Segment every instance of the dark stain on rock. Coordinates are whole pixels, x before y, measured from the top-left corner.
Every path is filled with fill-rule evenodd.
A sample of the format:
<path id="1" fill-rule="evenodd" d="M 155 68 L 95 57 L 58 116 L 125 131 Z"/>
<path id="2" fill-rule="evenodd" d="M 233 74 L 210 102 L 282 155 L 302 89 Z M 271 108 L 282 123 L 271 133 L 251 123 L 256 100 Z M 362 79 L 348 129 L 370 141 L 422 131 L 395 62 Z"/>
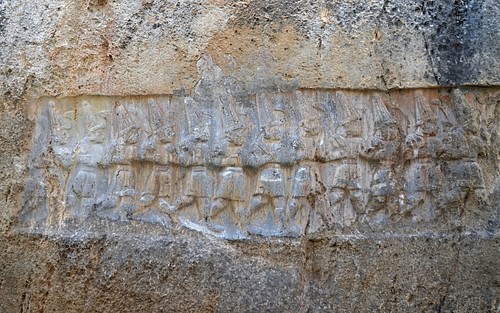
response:
<path id="1" fill-rule="evenodd" d="M 480 74 L 475 66 L 477 54 L 481 45 L 482 36 L 481 32 L 482 26 L 482 2 L 473 0 L 455 0 L 450 2 L 432 1 L 423 1 L 423 10 L 426 15 L 423 25 L 427 36 L 427 43 L 432 60 L 438 84 L 443 85 L 457 85 L 476 80 Z"/>
<path id="2" fill-rule="evenodd" d="M 3 33 L 5 28 L 5 9 L 4 7 L 0 7 L 0 33 Z"/>
<path id="3" fill-rule="evenodd" d="M 107 5 L 108 0 L 107 2 L 107 0 L 91 0 L 89 3 L 90 6 L 98 7 L 102 7 L 106 5 Z"/>

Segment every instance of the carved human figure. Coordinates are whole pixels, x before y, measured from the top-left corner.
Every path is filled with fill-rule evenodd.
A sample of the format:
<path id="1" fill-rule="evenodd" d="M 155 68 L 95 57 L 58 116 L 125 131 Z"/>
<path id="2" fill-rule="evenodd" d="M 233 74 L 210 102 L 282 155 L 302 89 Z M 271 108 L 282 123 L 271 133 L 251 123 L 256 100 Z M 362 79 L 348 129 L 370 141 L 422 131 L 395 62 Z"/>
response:
<path id="1" fill-rule="evenodd" d="M 68 169 L 71 165 L 75 147 L 78 143 L 76 139 L 73 119 L 74 111 L 67 111 L 63 115 L 52 100 L 48 104 L 49 115 L 51 127 L 51 141 L 56 163 L 64 169 Z"/>
<path id="2" fill-rule="evenodd" d="M 272 154 L 268 152 L 266 145 L 263 141 L 262 132 L 253 131 L 251 136 L 245 145 L 244 149 L 240 155 L 241 161 L 244 166 L 251 168 L 257 169 L 266 164 L 272 159 Z"/>
<path id="3" fill-rule="evenodd" d="M 428 145 L 431 138 L 437 134 L 437 122 L 436 115 L 427 101 L 421 93 L 417 92 L 415 96 L 415 106 L 414 119 L 405 139 L 405 159 L 421 159 L 430 157 L 429 152 L 429 147 Z"/>
<path id="4" fill-rule="evenodd" d="M 227 151 L 226 155 L 222 161 L 221 166 L 236 166 L 241 165 L 241 158 L 240 154 L 242 149 L 246 142 L 250 134 L 250 126 L 240 123 L 236 123 L 227 128 L 224 129 L 224 134 L 227 141 Z"/>
<path id="5" fill-rule="evenodd" d="M 267 141 L 272 142 L 278 142 L 282 140 L 285 135 L 287 128 L 287 124 L 288 119 L 285 112 L 279 109 L 272 109 L 271 112 L 270 120 L 267 124 L 263 126 L 264 133 L 264 137 Z"/>
<path id="6" fill-rule="evenodd" d="M 186 132 L 177 145 L 177 152 L 179 155 L 180 164 L 185 167 L 192 166 L 201 166 L 205 164 L 204 154 L 209 150 L 209 141 L 211 138 L 211 130 L 210 128 L 213 123 L 212 112 L 208 109 L 203 109 L 200 103 L 191 98 L 187 97 L 185 100 L 185 110 L 187 118 Z"/>
<path id="7" fill-rule="evenodd" d="M 223 129 L 223 134 L 226 150 L 220 165 L 225 166 L 234 167 L 241 166 L 242 163 L 241 158 L 241 152 L 249 139 L 251 132 L 252 121 L 250 117 L 250 113 L 241 108 L 236 106 L 231 99 L 228 99 L 221 104 L 221 110 Z"/>
<path id="8" fill-rule="evenodd" d="M 212 58 L 208 53 L 202 52 L 199 59 L 196 64 L 197 70 L 200 76 L 200 80 L 196 84 L 193 89 L 193 94 L 194 98 L 198 101 L 206 101 L 210 103 L 214 101 L 214 99 L 217 95 L 217 89 L 223 86 L 222 79 L 223 77 L 221 68 L 214 62 Z"/>
<path id="9" fill-rule="evenodd" d="M 360 156 L 373 164 L 373 173 L 371 177 L 370 192 L 366 214 L 369 221 L 376 223 L 385 222 L 386 219 L 397 212 L 399 207 L 395 168 L 395 162 L 398 158 L 400 153 L 400 131 L 396 122 L 393 118 L 379 95 L 373 95 L 372 101 L 374 128 L 374 133 L 363 145 L 360 152 Z"/>
<path id="10" fill-rule="evenodd" d="M 146 175 L 144 186 L 138 197 L 139 206 L 145 210 L 152 205 L 153 205 L 157 197 L 157 195 L 160 186 L 158 180 L 158 176 L 159 172 L 156 167 L 152 167 L 149 171 L 144 171 Z M 169 180 L 165 182 L 169 185 Z"/>
<path id="11" fill-rule="evenodd" d="M 149 146 L 148 152 L 152 154 L 148 159 L 158 164 L 166 165 L 179 163 L 176 156 L 176 150 L 175 141 L 177 133 L 175 128 L 177 128 L 173 120 L 175 114 L 170 111 L 165 111 L 160 103 L 151 98 L 148 99 L 149 115 L 150 134 L 148 139 L 149 143 L 148 148 Z"/>
<path id="12" fill-rule="evenodd" d="M 246 237 L 246 226 L 248 211 L 246 205 L 247 197 L 246 193 L 247 189 L 245 177 L 242 168 L 238 167 L 228 167 L 219 173 L 218 183 L 211 206 L 208 218 L 209 225 L 217 231 L 225 231 L 227 236 L 232 238 L 237 237 Z"/>
<path id="13" fill-rule="evenodd" d="M 295 162 L 297 151 L 300 144 L 297 130 L 297 137 L 292 136 L 294 132 L 291 128 L 293 120 L 292 117 L 293 114 L 291 106 L 287 105 L 285 97 L 279 94 L 257 94 L 258 117 L 260 130 L 257 140 L 258 144 L 253 147 L 254 149 L 253 153 L 261 158 L 260 162 L 260 166 L 267 163 L 272 163 L 289 164 Z M 261 149 L 263 153 L 258 150 Z M 296 147 L 293 146 L 295 143 Z"/>
<path id="14" fill-rule="evenodd" d="M 49 145 L 51 134 L 51 127 L 50 114 L 48 109 L 44 109 L 41 113 L 37 121 L 33 137 L 33 146 L 30 158 L 29 167 L 29 178 L 25 186 L 23 196 L 24 201 L 19 216 L 19 220 L 25 222 L 30 221 L 40 221 L 45 220 L 48 216 L 48 198 L 46 182 L 47 167 L 50 167 L 49 149 Z"/>
<path id="15" fill-rule="evenodd" d="M 148 99 L 148 104 L 150 112 L 150 122 L 152 125 L 153 130 L 153 134 L 155 138 L 156 143 L 161 144 L 165 144 L 173 142 L 175 138 L 176 134 L 174 128 L 175 124 L 168 118 L 172 118 L 172 116 L 166 114 L 166 113 L 163 109 L 158 102 L 153 99 Z"/>
<path id="16" fill-rule="evenodd" d="M 405 159 L 409 161 L 409 165 L 405 175 L 405 196 L 401 197 L 400 202 L 402 205 L 402 213 L 411 213 L 413 220 L 429 220 L 434 218 L 434 209 L 432 201 L 434 190 L 439 183 L 435 181 L 439 176 L 435 172 L 438 167 L 434 165 L 429 164 L 435 142 L 434 137 L 437 133 L 437 122 L 436 115 L 423 95 L 418 91 L 415 96 L 415 110 L 410 129 L 406 137 L 405 144 Z"/>
<path id="17" fill-rule="evenodd" d="M 481 125 L 479 111 L 475 109 L 470 105 L 462 91 L 459 89 L 454 89 L 451 94 L 451 98 L 452 102 L 451 109 L 445 104 L 441 104 L 442 112 L 440 115 L 441 128 L 440 135 L 442 143 L 440 148 L 437 153 L 438 158 L 449 160 L 452 159 L 461 159 L 463 158 L 474 159 L 481 155 L 485 155 L 485 140 L 488 137 L 486 129 Z"/>
<path id="18" fill-rule="evenodd" d="M 279 151 L 283 142 L 284 142 L 287 136 L 288 126 L 288 118 L 283 108 L 277 108 L 270 109 L 265 124 L 261 126 L 262 132 L 263 132 L 264 146 L 267 152 L 271 157 L 270 162 L 276 162 L 278 157 Z"/>
<path id="19" fill-rule="evenodd" d="M 65 115 L 61 114 L 54 101 L 49 101 L 48 106 L 51 129 L 52 137 L 52 142 L 59 145 L 66 145 L 71 137 L 71 132 L 72 126 L 71 121 L 69 117 L 74 113 L 69 111 L 64 114 Z"/>
<path id="20" fill-rule="evenodd" d="M 67 194 L 67 205 L 68 203 L 66 214 L 72 217 L 89 217 L 96 199 L 97 193 L 98 176 L 93 170 L 84 165 L 84 163 L 80 163 L 81 167 L 77 169 L 75 174 L 70 183 L 70 188 Z M 81 157 L 78 161 L 82 161 Z"/>
<path id="21" fill-rule="evenodd" d="M 37 169 L 32 169 L 30 172 L 30 178 L 27 183 L 24 190 L 24 201 L 19 216 L 19 220 L 24 222 L 28 221 L 32 221 L 36 222 L 46 220 L 48 216 L 48 195 L 46 181 L 43 170 Z"/>
<path id="22" fill-rule="evenodd" d="M 285 231 L 286 215 L 286 196 L 285 173 L 279 166 L 273 166 L 263 169 L 260 174 L 256 192 L 251 196 L 249 211 L 249 231 L 256 234 L 267 235 L 280 235 Z"/>
<path id="23" fill-rule="evenodd" d="M 457 89 L 452 92 L 456 106 L 456 110 L 462 112 L 462 114 L 457 113 L 457 121 L 463 125 L 466 138 L 467 147 L 469 152 L 466 157 L 463 166 L 465 170 L 467 178 L 464 182 L 459 184 L 462 188 L 466 190 L 465 195 L 461 200 L 466 202 L 468 195 L 473 195 L 474 201 L 481 202 L 486 196 L 484 179 L 481 167 L 477 160 L 487 155 L 486 149 L 489 138 L 491 136 L 486 128 L 486 123 L 481 123 L 479 111 L 471 106 L 462 92 Z"/>
<path id="24" fill-rule="evenodd" d="M 475 159 L 479 156 L 484 156 L 485 154 L 487 131 L 484 125 L 481 124 L 480 116 L 480 112 L 470 104 L 461 90 L 457 88 L 452 91 L 452 100 L 454 103 L 454 110 L 457 122 L 458 122 L 457 128 L 462 128 L 465 137 L 465 141 L 467 145 L 467 149 L 463 149 L 466 154 L 463 156 L 466 158 Z"/>
<path id="25" fill-rule="evenodd" d="M 444 161 L 441 167 L 445 179 L 438 204 L 439 211 L 443 211 L 460 206 L 464 207 L 466 202 L 475 202 L 476 207 L 486 196 L 482 171 L 477 160 L 482 156 L 486 155 L 485 149 L 488 138 L 488 133 L 484 126 L 480 124 L 480 117 L 479 113 L 469 102 L 466 97 L 460 89 L 454 89 L 451 94 L 452 106 L 452 110 L 445 110 L 449 128 L 442 131 L 440 135 L 442 136 L 441 145 L 436 154 L 438 158 Z"/>
<path id="26" fill-rule="evenodd" d="M 160 166 L 155 164 L 154 166 L 150 166 L 149 170 L 145 170 L 146 178 L 141 193 L 137 195 L 137 210 L 130 215 L 130 218 L 143 221 L 165 225 L 170 224 L 171 218 L 175 211 L 172 185 L 172 168 L 168 166 Z"/>
<path id="27" fill-rule="evenodd" d="M 325 194 L 320 181 L 319 183 L 319 170 L 313 165 L 302 165 L 297 168 L 294 176 L 290 199 L 288 202 L 288 218 L 286 227 L 288 235 L 293 236 L 299 236 L 308 233 L 313 233 L 317 231 L 326 224 L 325 206 L 317 199 Z"/>
<path id="28" fill-rule="evenodd" d="M 173 206 L 183 222 L 183 220 L 199 224 L 205 224 L 206 220 L 210 213 L 211 205 L 211 201 L 213 194 L 214 186 L 214 182 L 208 170 L 202 166 L 193 166 L 190 172 L 185 179 L 183 187 L 184 194 L 176 199 Z"/>
<path id="29" fill-rule="evenodd" d="M 286 106 L 279 100 L 269 112 L 266 124 L 262 126 L 264 145 L 268 158 L 267 162 L 272 163 L 286 164 L 290 165 L 299 163 L 304 156 L 304 149 L 305 147 L 300 137 L 299 127 L 293 123 L 293 119 L 294 113 L 291 108 Z"/>
<path id="30" fill-rule="evenodd" d="M 436 186 L 430 191 L 433 195 L 433 203 L 435 207 L 435 216 L 457 217 L 462 215 L 466 210 L 468 212 L 482 209 L 485 198 L 485 187 L 483 171 L 478 163 L 474 161 L 462 160 L 451 160 L 444 162 L 439 162 L 439 167 L 429 166 L 429 171 L 434 175 L 438 175 L 440 185 Z"/>
<path id="31" fill-rule="evenodd" d="M 342 227 L 348 227 L 352 225 L 356 222 L 358 216 L 363 213 L 363 209 L 365 206 L 365 198 L 360 177 L 360 168 L 358 164 L 355 160 L 346 160 L 339 163 L 328 163 L 326 169 L 326 174 L 327 178 L 325 184 L 328 191 L 328 201 L 330 208 L 332 222 Z"/>
<path id="32" fill-rule="evenodd" d="M 165 112 L 163 105 L 152 98 L 147 100 L 148 106 L 147 125 L 144 132 L 147 136 L 140 145 L 140 152 L 141 160 L 147 161 L 136 174 L 140 176 L 135 179 L 134 194 L 133 200 L 135 205 L 122 208 L 129 212 L 129 218 L 148 222 L 165 224 L 170 223 L 170 219 L 169 215 L 175 210 L 173 206 L 173 194 L 171 186 L 172 176 L 172 165 L 177 163 L 175 142 L 176 134 L 172 120 L 172 116 L 168 116 Z M 128 199 L 121 199 L 126 202 L 132 202 Z"/>
<path id="33" fill-rule="evenodd" d="M 86 135 L 88 142 L 95 144 L 101 144 L 105 141 L 106 137 L 107 122 L 106 120 L 110 113 L 111 112 L 103 111 L 96 113 L 95 114 L 91 105 L 88 101 L 83 101 L 82 104 L 83 115 L 85 123 Z"/>
<path id="34" fill-rule="evenodd" d="M 346 158 L 356 158 L 358 153 L 362 131 L 362 120 L 360 112 L 355 108 L 343 92 L 337 91 L 335 94 L 335 101 L 327 96 L 324 103 L 326 115 L 324 118 L 325 132 L 317 151 L 319 159 L 326 162 L 339 160 Z"/>
<path id="35" fill-rule="evenodd" d="M 106 218 L 113 220 L 127 221 L 131 215 L 133 213 L 137 210 L 138 206 L 135 200 L 137 195 L 136 184 L 137 179 L 136 177 L 136 173 L 133 168 L 125 165 L 117 165 L 115 170 L 111 178 L 110 191 L 111 189 L 111 195 L 106 198 L 101 200 L 98 208 L 97 215 Z"/>
<path id="36" fill-rule="evenodd" d="M 351 102 L 345 93 L 341 91 L 336 91 L 335 95 L 337 102 L 336 119 L 339 123 L 339 127 L 342 127 L 341 133 L 348 137 L 353 138 L 357 138 L 361 137 L 363 129 L 362 120 L 362 115 L 355 107 Z"/>
<path id="37" fill-rule="evenodd" d="M 116 118 L 115 130 L 116 136 L 116 140 L 113 144 L 112 151 L 112 159 L 113 163 L 124 164 L 130 164 L 131 161 L 139 159 L 139 149 L 138 145 L 140 142 L 142 129 L 140 124 L 136 120 L 133 115 L 128 109 L 125 104 L 117 102 L 114 107 L 114 115 Z"/>
<path id="38" fill-rule="evenodd" d="M 248 131 L 248 136 L 243 145 L 239 154 L 241 164 L 245 167 L 257 169 L 275 159 L 275 155 L 272 151 L 269 141 L 265 138 L 267 132 L 266 130 L 267 122 L 269 115 L 267 112 L 271 103 L 265 94 L 260 93 L 256 95 L 256 101 L 257 109 L 255 110 L 247 109 L 241 122 L 242 126 L 248 127 L 244 132 Z"/>
<path id="39" fill-rule="evenodd" d="M 302 159 L 310 161 L 314 160 L 316 154 L 316 150 L 319 146 L 321 141 L 324 137 L 324 128 L 321 123 L 321 119 L 325 112 L 319 105 L 317 97 L 312 94 L 307 93 L 303 94 L 299 90 L 294 93 L 298 105 L 301 116 L 298 129 L 300 141 L 299 143 L 299 147 L 302 151 Z"/>
<path id="40" fill-rule="evenodd" d="M 414 162 L 416 163 L 411 163 L 405 175 L 405 183 L 404 187 L 405 193 L 405 197 L 400 200 L 402 203 L 402 214 L 408 213 L 411 214 L 413 221 L 430 220 L 436 218 L 436 212 L 440 199 L 444 195 L 441 192 L 444 181 L 444 176 L 439 165 L 428 162 Z"/>
<path id="41" fill-rule="evenodd" d="M 88 101 L 83 101 L 81 107 L 85 136 L 81 139 L 79 147 L 79 152 L 76 158 L 76 165 L 69 179 L 68 190 L 66 195 L 67 199 L 67 205 L 66 216 L 71 217 L 84 218 L 90 216 L 92 212 L 98 196 L 98 192 L 102 190 L 102 181 L 106 174 L 100 169 L 109 163 L 107 156 L 106 140 L 107 118 L 109 112 L 103 111 L 95 114 L 91 105 Z"/>

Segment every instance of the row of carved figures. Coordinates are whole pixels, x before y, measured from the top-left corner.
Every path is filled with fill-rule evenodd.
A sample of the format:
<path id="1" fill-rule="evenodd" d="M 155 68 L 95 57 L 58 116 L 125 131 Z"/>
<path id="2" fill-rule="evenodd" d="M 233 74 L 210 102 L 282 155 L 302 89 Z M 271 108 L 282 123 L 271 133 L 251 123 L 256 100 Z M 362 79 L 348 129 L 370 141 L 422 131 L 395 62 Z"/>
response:
<path id="1" fill-rule="evenodd" d="M 306 162 L 288 168 L 272 163 L 256 171 L 239 167 L 228 167 L 220 169 L 209 169 L 199 166 L 185 168 L 154 164 L 116 165 L 103 170 L 81 165 L 68 172 L 61 171 L 53 173 L 58 185 L 64 187 L 48 186 L 46 169 L 33 169 L 26 191 L 26 201 L 23 210 L 27 219 L 47 220 L 54 208 L 65 208 L 58 214 L 64 218 L 86 219 L 95 216 L 119 221 L 140 220 L 157 223 L 175 220 L 189 227 L 200 226 L 213 228 L 220 232 L 232 230 L 239 236 L 249 233 L 268 235 L 300 235 L 307 232 L 313 232 L 336 225 L 348 227 L 363 219 L 370 223 L 383 223 L 392 217 L 431 220 L 442 210 L 461 204 L 468 198 L 480 200 L 484 195 L 484 181 L 481 169 L 477 162 L 458 160 L 440 163 L 414 162 L 403 169 L 385 162 L 373 165 L 363 159 L 323 163 Z"/>
<path id="2" fill-rule="evenodd" d="M 468 105 L 464 95 L 459 91 L 455 92 L 451 107 L 436 97 L 430 102 L 421 94 L 415 93 L 413 106 L 386 106 L 381 95 L 376 93 L 360 100 L 355 97 L 351 99 L 342 91 L 317 93 L 309 97 L 299 91 L 289 94 L 257 95 L 255 103 L 249 106 L 219 99 L 214 103 L 199 103 L 189 97 L 174 99 L 159 99 L 149 98 L 145 103 L 129 100 L 121 100 L 105 105 L 106 110 L 99 111 L 87 100 L 69 106 L 49 101 L 40 116 L 35 137 L 33 162 L 41 161 L 49 144 L 59 165 L 65 169 L 84 162 L 96 167 L 146 161 L 164 165 L 194 166 L 198 165 L 258 167 L 268 163 L 295 164 L 301 161 L 331 161 L 362 156 L 375 159 L 454 158 L 474 158 L 483 153 L 489 139 L 477 110 Z M 456 144 L 467 145 L 468 149 L 457 149 Z"/>
<path id="3" fill-rule="evenodd" d="M 112 97 L 50 101 L 41 107 L 35 129 L 29 167 L 30 177 L 25 189 L 25 201 L 20 217 L 26 221 L 59 221 L 65 218 L 85 219 L 95 217 L 122 221 L 137 220 L 166 224 L 177 222 L 189 227 L 230 238 L 238 238 L 251 234 L 296 236 L 338 226 L 347 227 L 363 222 L 378 224 L 395 217 L 417 220 L 434 218 L 442 211 L 469 201 L 480 201 L 485 194 L 483 176 L 479 160 L 489 153 L 491 135 L 486 127 L 491 117 L 491 110 L 477 110 L 477 104 L 470 105 L 461 90 L 455 90 L 448 96 L 429 99 L 417 91 L 403 103 L 395 104 L 391 97 L 385 98 L 379 93 L 357 95 L 349 92 L 298 91 L 285 94 L 259 94 L 251 105 L 217 97 L 203 103 L 191 97 L 158 97 L 135 100 Z"/>

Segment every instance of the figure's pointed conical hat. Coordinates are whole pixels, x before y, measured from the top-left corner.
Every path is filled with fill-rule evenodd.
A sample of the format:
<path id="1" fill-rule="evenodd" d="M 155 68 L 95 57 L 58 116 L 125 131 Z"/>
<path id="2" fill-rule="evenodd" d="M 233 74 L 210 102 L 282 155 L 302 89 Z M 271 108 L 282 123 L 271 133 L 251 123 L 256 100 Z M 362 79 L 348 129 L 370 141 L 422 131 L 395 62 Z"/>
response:
<path id="1" fill-rule="evenodd" d="M 151 97 L 148 101 L 150 113 L 151 115 L 151 120 L 153 123 L 152 127 L 159 128 L 163 126 L 163 111 L 159 104 L 153 99 Z"/>
<path id="2" fill-rule="evenodd" d="M 382 98 L 378 95 L 374 95 L 372 98 L 374 121 L 375 128 L 384 127 L 382 126 L 390 125 L 395 123 L 395 121 L 392 117 L 389 111 L 383 102 Z"/>
<path id="3" fill-rule="evenodd" d="M 341 91 L 337 91 L 335 95 L 336 95 L 337 103 L 338 107 L 336 113 L 337 111 L 338 121 L 342 124 L 348 123 L 350 122 L 359 119 L 360 117 L 359 113 L 355 110 L 345 93 Z"/>
<path id="4" fill-rule="evenodd" d="M 429 121 L 433 119 L 434 117 L 432 110 L 429 104 L 423 95 L 419 94 L 416 94 L 415 99 L 416 108 L 415 110 L 416 118 L 415 118 L 417 127 L 418 126 L 420 126 Z"/>

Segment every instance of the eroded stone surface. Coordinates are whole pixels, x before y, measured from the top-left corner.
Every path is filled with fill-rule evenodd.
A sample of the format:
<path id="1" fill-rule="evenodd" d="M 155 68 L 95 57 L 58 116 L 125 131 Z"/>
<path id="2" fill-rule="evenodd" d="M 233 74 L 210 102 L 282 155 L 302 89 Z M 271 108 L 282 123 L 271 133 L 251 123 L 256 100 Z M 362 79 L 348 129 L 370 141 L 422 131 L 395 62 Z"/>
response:
<path id="1" fill-rule="evenodd" d="M 498 312 L 499 298 L 499 116 L 499 4 L 498 0 L 422 1 L 398 0 L 354 1 L 203 0 L 199 1 L 114 0 L 13 0 L 0 2 L 0 285 L 0 312 Z"/>
<path id="2" fill-rule="evenodd" d="M 171 228 L 173 223 L 225 238 L 245 238 L 251 235 L 276 236 L 298 236 L 336 229 L 379 228 L 394 222 L 404 221 L 415 224 L 432 221 L 445 222 L 464 213 L 493 214 L 493 203 L 489 196 L 494 194 L 498 181 L 483 172 L 495 170 L 490 161 L 498 158 L 496 133 L 498 129 L 498 92 L 483 94 L 459 90 L 414 90 L 389 93 L 348 91 L 299 90 L 285 93 L 260 93 L 253 97 L 240 98 L 231 91 L 231 82 L 225 81 L 214 72 L 208 80 L 201 80 L 191 96 L 45 98 L 36 104 L 36 124 L 29 170 L 30 179 L 26 186 L 20 220 L 24 222 L 34 221 L 56 226 L 68 220 L 107 219 L 124 222 L 136 221 L 161 224 Z"/>
<path id="3" fill-rule="evenodd" d="M 466 0 L 441 2 L 404 0 L 340 1 L 290 1 L 270 0 L 234 1 L 146 1 L 81 1 L 49 0 L 37 1 L 18 0 L 1 2 L 0 7 L 0 82 L 0 95 L 13 98 L 89 94 L 125 95 L 171 94 L 179 90 L 191 90 L 200 78 L 195 65 L 204 52 L 211 54 L 226 74 L 239 81 L 244 90 L 254 93 L 263 88 L 283 91 L 283 83 L 305 88 L 386 89 L 458 85 L 498 85 L 500 34 L 498 27 L 499 3 L 495 0 L 470 1 Z"/>
<path id="4" fill-rule="evenodd" d="M 493 252 L 500 248 L 498 238 L 474 234 L 429 234 L 422 236 L 402 236 L 394 235 L 375 237 L 354 236 L 345 238 L 334 236 L 312 241 L 242 241 L 210 240 L 204 236 L 166 235 L 149 226 L 141 235 L 125 236 L 112 235 L 118 230 L 99 227 L 101 234 L 82 237 L 83 230 L 68 237 L 54 237 L 17 235 L 0 241 L 3 256 L 0 260 L 1 289 L 0 308 L 3 312 L 35 311 L 76 312 L 142 312 L 146 311 L 221 312 L 312 312 L 316 311 L 367 312 L 447 312 L 494 312 L 498 306 L 498 275 L 493 273 L 500 261 Z"/>

